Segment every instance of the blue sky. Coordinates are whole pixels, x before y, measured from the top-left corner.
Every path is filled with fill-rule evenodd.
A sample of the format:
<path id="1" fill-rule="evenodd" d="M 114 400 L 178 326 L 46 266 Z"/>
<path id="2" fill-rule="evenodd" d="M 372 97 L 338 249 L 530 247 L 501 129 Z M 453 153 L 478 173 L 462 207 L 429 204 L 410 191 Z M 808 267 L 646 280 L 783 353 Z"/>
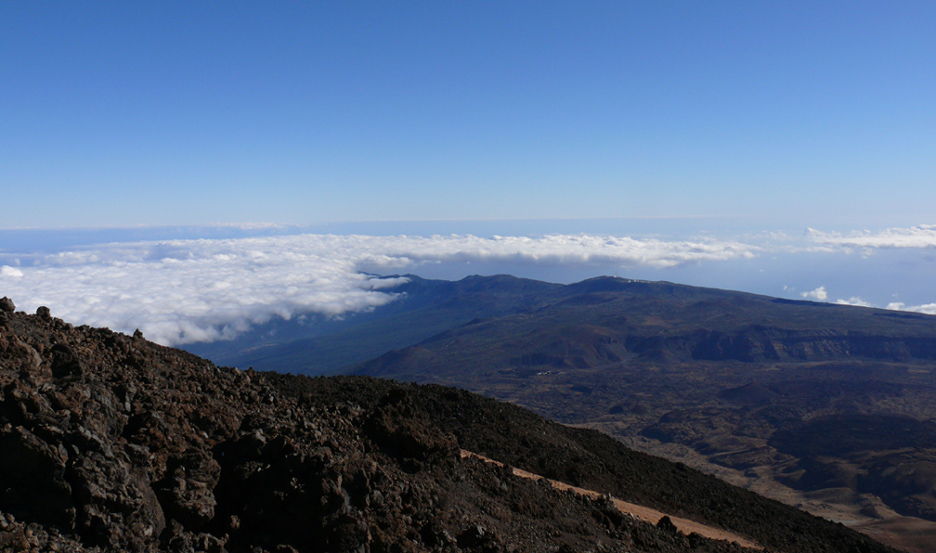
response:
<path id="1" fill-rule="evenodd" d="M 734 217 L 776 226 L 831 228 L 926 224 L 936 208 L 936 70 L 936 4 L 925 2 L 477 2 L 466 3 L 8 2 L 0 5 L 0 118 L 0 173 L 7 205 L 0 228 L 29 228 L 267 222 L 306 225 L 347 221 L 657 217 Z"/>
<path id="2" fill-rule="evenodd" d="M 140 2 L 35 2 L 0 2 L 0 178 L 4 208 L 0 220 L 0 291 L 28 311 L 44 304 L 71 322 L 135 329 L 170 345 L 231 336 L 271 317 L 354 312 L 393 300 L 367 274 L 415 273 L 440 279 L 503 272 L 564 283 L 602 274 L 744 290 L 768 295 L 936 313 L 936 80 L 936 3 L 930 2 Z"/>

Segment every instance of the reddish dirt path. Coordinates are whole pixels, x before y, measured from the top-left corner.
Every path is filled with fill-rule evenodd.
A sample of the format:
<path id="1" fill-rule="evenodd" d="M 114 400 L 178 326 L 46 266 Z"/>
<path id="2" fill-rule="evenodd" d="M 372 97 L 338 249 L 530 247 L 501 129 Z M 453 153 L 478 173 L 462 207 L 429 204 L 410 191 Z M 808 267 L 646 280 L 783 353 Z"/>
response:
<path id="1" fill-rule="evenodd" d="M 614 505 L 623 513 L 655 525 L 664 516 L 668 516 L 679 531 L 687 535 L 694 532 L 707 538 L 734 542 L 743 547 L 755 549 L 764 549 L 759 545 L 748 539 L 718 528 L 709 526 L 690 520 L 666 514 L 654 509 L 613 498 Z M 545 479 L 555 488 L 561 490 L 570 490 L 593 499 L 599 499 L 602 494 L 595 491 L 576 487 L 562 482 L 546 479 L 542 476 L 513 467 L 511 467 L 513 474 L 519 477 L 535 480 Z M 460 450 L 461 458 L 474 457 L 499 466 L 505 466 L 500 462 L 465 450 Z"/>

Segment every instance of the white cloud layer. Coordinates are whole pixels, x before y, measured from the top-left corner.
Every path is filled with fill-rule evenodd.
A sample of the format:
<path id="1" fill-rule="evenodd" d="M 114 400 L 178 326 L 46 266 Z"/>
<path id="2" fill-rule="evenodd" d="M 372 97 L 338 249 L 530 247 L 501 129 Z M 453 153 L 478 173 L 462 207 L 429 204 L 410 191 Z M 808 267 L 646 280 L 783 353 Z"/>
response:
<path id="1" fill-rule="evenodd" d="M 922 313 L 932 315 L 936 315 L 936 303 L 925 304 L 913 306 L 909 306 L 902 302 L 890 302 L 884 309 L 895 311 L 905 311 Z M 876 306 L 872 303 L 857 296 L 853 296 L 847 299 L 839 298 L 834 303 L 839 305 L 843 305 L 872 308 Z M 801 293 L 801 297 L 823 301 L 827 301 L 829 297 L 824 286 L 808 292 Z"/>
<path id="2" fill-rule="evenodd" d="M 871 303 L 864 300 L 859 297 L 855 296 L 848 299 L 839 299 L 834 303 L 841 305 L 846 305 L 864 307 L 874 307 Z"/>
<path id="3" fill-rule="evenodd" d="M 588 235 L 554 235 L 537 238 L 515 237 L 481 238 L 469 235 L 437 236 L 432 237 L 337 235 L 297 235 L 239 239 L 120 243 L 77 249 L 31 259 L 29 265 L 0 267 L 0 295 L 10 296 L 22 310 L 33 311 L 40 305 L 50 306 L 53 315 L 75 323 L 109 327 L 126 333 L 138 328 L 151 340 L 170 345 L 229 338 L 273 317 L 288 318 L 307 311 L 329 315 L 368 310 L 395 300 L 395 296 L 381 289 L 398 284 L 399 280 L 376 279 L 363 273 L 417 272 L 420 264 L 444 262 L 506 261 L 542 264 L 617 264 L 623 267 L 667 268 L 686 264 L 754 257 L 759 248 L 734 241 L 671 241 Z"/>
<path id="4" fill-rule="evenodd" d="M 814 299 L 820 301 L 824 301 L 828 299 L 828 294 L 824 286 L 821 286 L 811 291 L 801 293 L 801 296 L 808 299 Z"/>
<path id="5" fill-rule="evenodd" d="M 902 311 L 909 311 L 933 315 L 936 315 L 936 303 L 925 304 L 914 306 L 908 306 L 902 302 L 894 302 L 887 305 L 886 309 Z"/>
<path id="6" fill-rule="evenodd" d="M 843 234 L 832 232 L 824 232 L 809 228 L 806 232 L 806 237 L 814 242 L 829 246 L 835 246 L 845 248 L 857 248 L 866 250 L 884 248 L 925 248 L 936 247 L 936 225 L 920 225 L 915 227 L 903 228 L 893 228 L 874 233 L 868 231 Z"/>

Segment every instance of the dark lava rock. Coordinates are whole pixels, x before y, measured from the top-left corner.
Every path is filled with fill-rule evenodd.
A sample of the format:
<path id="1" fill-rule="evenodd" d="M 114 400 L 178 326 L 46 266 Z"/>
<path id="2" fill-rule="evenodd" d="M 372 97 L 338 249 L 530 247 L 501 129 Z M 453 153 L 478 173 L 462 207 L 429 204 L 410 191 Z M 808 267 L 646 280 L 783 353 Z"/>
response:
<path id="1" fill-rule="evenodd" d="M 37 308 L 36 313 L 39 318 L 45 321 L 51 321 L 52 318 L 50 309 L 45 306 L 41 306 Z"/>
<path id="2" fill-rule="evenodd" d="M 71 348 L 65 344 L 55 344 L 50 349 L 50 359 L 51 370 L 54 377 L 60 378 L 68 376 L 79 376 L 81 372 L 81 365 L 79 359 Z"/>
<path id="3" fill-rule="evenodd" d="M 74 327 L 50 316 L 14 313 L 0 329 L 0 551 L 112 552 L 353 552 L 357 553 L 579 551 L 737 552 L 737 545 L 674 533 L 672 527 L 645 523 L 616 511 L 607 497 L 598 501 L 553 489 L 548 483 L 517 478 L 510 469 L 459 455 L 462 448 L 620 497 L 631 495 L 680 515 L 728 528 L 787 553 L 822 551 L 889 551 L 864 537 L 661 460 L 634 455 L 605 436 L 555 425 L 517 408 L 451 389 L 361 378 L 314 379 L 217 367 L 192 355 L 103 329 Z"/>
<path id="4" fill-rule="evenodd" d="M 663 530 L 672 534 L 678 533 L 678 530 L 676 526 L 668 516 L 663 516 L 657 523 L 657 527 Z"/>
<path id="5" fill-rule="evenodd" d="M 7 297 L 2 297 L 4 298 L 0 298 L 0 311 L 12 314 L 15 312 L 15 304 L 11 299 Z"/>

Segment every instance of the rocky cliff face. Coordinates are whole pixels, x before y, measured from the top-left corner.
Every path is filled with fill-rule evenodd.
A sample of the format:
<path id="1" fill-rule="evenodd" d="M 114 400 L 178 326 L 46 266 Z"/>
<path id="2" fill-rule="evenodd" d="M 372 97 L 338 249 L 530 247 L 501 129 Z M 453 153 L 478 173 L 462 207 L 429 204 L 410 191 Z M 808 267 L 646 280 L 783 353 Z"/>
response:
<path id="1" fill-rule="evenodd" d="M 614 453 L 620 447 L 591 433 L 584 437 L 515 408 L 443 388 L 414 386 L 362 378 L 314 379 L 221 368 L 189 354 L 149 343 L 141 335 L 127 336 L 104 329 L 71 326 L 42 309 L 34 316 L 15 312 L 11 301 L 3 300 L 0 311 L 0 551 L 416 552 L 425 551 L 736 551 L 737 545 L 674 533 L 668 525 L 654 526 L 619 513 L 609 501 L 595 501 L 516 477 L 508 470 L 458 453 L 466 446 L 513 464 L 536 458 L 540 472 L 604 486 L 618 495 L 631 494 L 663 506 L 674 507 L 655 486 L 676 474 L 681 489 L 671 491 L 669 498 L 697 495 L 725 508 L 721 515 L 684 503 L 680 514 L 731 526 L 725 511 L 754 512 L 740 526 L 743 534 L 786 551 L 887 551 L 884 547 L 854 533 L 658 460 L 629 460 Z"/>

